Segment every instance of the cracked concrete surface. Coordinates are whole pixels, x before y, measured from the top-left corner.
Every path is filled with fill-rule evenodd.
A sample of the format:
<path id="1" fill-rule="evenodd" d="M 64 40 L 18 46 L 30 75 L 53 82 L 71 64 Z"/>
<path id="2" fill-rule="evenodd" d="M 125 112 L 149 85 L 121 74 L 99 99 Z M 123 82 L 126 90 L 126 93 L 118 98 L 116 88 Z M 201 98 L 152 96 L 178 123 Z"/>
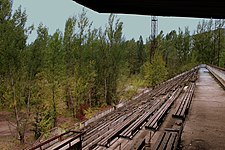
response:
<path id="1" fill-rule="evenodd" d="M 196 83 L 196 87 L 189 112 L 189 113 L 185 121 L 185 124 L 181 140 L 181 144 L 184 150 L 225 150 L 225 92 L 223 89 L 205 68 L 201 68 L 199 71 L 199 78 Z"/>

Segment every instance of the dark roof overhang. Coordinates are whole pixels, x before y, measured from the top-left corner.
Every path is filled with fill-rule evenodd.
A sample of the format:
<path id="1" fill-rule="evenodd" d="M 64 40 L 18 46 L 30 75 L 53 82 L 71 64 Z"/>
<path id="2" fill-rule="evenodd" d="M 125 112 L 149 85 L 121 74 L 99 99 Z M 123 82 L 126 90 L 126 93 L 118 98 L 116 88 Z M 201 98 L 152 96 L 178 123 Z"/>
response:
<path id="1" fill-rule="evenodd" d="M 72 0 L 80 4 L 100 13 L 108 13 L 129 14 L 148 15 L 161 16 L 165 16 L 184 17 L 207 18 L 221 19 L 225 19 L 225 1 L 221 0 L 215 0 L 211 1 L 201 0 Z"/>

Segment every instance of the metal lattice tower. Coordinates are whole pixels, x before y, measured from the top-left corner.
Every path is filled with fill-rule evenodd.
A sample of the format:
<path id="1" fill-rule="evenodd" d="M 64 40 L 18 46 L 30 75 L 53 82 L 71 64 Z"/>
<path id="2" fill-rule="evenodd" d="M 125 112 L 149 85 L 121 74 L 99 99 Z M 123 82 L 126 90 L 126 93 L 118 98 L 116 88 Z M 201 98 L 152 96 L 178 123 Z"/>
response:
<path id="1" fill-rule="evenodd" d="M 151 41 L 150 56 L 150 61 L 151 63 L 155 52 L 155 50 L 157 46 L 157 42 L 156 38 L 158 34 L 158 17 L 156 16 L 151 16 Z"/>
<path id="2" fill-rule="evenodd" d="M 151 16 L 151 38 L 154 40 L 156 37 L 158 33 L 158 17 L 156 16 Z"/>

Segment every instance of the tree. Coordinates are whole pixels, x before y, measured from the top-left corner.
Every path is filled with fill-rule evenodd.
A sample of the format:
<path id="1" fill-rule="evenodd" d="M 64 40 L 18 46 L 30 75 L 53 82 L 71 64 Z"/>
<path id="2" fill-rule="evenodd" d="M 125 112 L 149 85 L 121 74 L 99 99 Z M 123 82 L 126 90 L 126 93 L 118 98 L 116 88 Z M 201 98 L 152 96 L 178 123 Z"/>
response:
<path id="1" fill-rule="evenodd" d="M 218 66 L 223 66 L 224 68 L 225 61 L 221 61 L 221 57 L 223 60 L 224 54 L 223 56 L 225 48 L 224 42 L 225 40 L 224 36 L 225 38 L 224 34 L 225 32 L 223 28 L 224 28 L 225 20 L 219 19 L 220 20 L 215 20 L 215 28 L 213 32 L 214 41 L 213 46 L 214 44 L 214 55 L 215 59 L 214 60 L 214 64 L 216 64 Z"/>
<path id="2" fill-rule="evenodd" d="M 137 72 L 140 73 L 140 69 L 144 63 L 146 59 L 146 55 L 144 49 L 143 39 L 142 36 L 140 36 L 138 41 L 137 42 L 137 48 L 138 46 L 137 51 Z"/>
<path id="3" fill-rule="evenodd" d="M 132 40 L 128 41 L 127 42 L 126 48 L 128 51 L 128 66 L 130 71 L 129 71 L 130 73 L 128 74 L 133 75 L 138 73 L 138 58 L 137 53 L 138 49 L 137 44 L 133 38 Z"/>
<path id="4" fill-rule="evenodd" d="M 72 111 L 73 116 L 75 116 L 75 113 L 73 99 L 71 93 L 71 89 L 69 81 L 70 81 L 73 76 L 74 78 L 75 72 L 75 64 L 76 58 L 75 60 L 74 43 L 74 33 L 76 22 L 76 18 L 74 17 L 70 17 L 66 22 L 64 35 L 63 42 L 63 50 L 65 55 L 64 57 L 66 72 L 66 79 L 65 96 L 67 108 Z"/>
<path id="5" fill-rule="evenodd" d="M 177 66 L 180 65 L 178 55 L 177 55 L 176 42 L 177 34 L 175 30 L 172 31 L 166 35 L 164 42 L 165 51 L 163 53 L 163 57 L 165 61 L 166 66 L 168 70 L 168 73 L 169 77 L 173 77 L 175 75 L 179 72 L 179 70 Z"/>
<path id="6" fill-rule="evenodd" d="M 146 81 L 147 86 L 151 87 L 152 86 L 153 88 L 160 83 L 166 80 L 167 78 L 167 70 L 165 66 L 165 62 L 164 62 L 162 57 L 160 53 L 157 52 L 154 56 L 152 63 L 148 62 L 148 61 L 144 64 L 143 69 L 143 74 L 144 78 Z"/>
<path id="7" fill-rule="evenodd" d="M 25 103 L 24 93 L 25 89 L 25 77 L 24 68 L 25 70 L 23 59 L 24 52 L 26 45 L 27 33 L 29 29 L 25 28 L 26 19 L 27 19 L 25 11 L 23 11 L 19 7 L 12 16 L 11 13 L 11 2 L 6 0 L 1 3 L 0 9 L 1 7 L 0 22 L 0 34 L 1 32 L 0 42 L 1 44 L 0 49 L 1 61 L 0 59 L 1 68 L 5 70 L 0 70 L 1 74 L 1 78 L 5 78 L 4 79 L 2 84 L 5 88 L 3 95 L 9 108 L 13 111 L 15 118 L 16 126 L 16 130 L 18 134 L 18 138 L 22 145 L 25 141 L 25 134 L 28 117 L 22 110 L 24 109 Z"/>
<path id="8" fill-rule="evenodd" d="M 48 60 L 47 64 L 48 68 L 46 69 L 47 75 L 48 73 L 48 78 L 52 95 L 52 102 L 51 102 L 53 113 L 52 111 L 53 124 L 54 128 L 57 124 L 57 102 L 60 97 L 57 93 L 58 86 L 60 85 L 60 76 L 64 75 L 63 74 L 63 60 L 62 41 L 62 35 L 60 31 L 58 30 L 57 30 L 50 39 L 49 42 L 48 56 L 47 54 Z"/>
<path id="9" fill-rule="evenodd" d="M 115 16 L 111 14 L 109 17 L 108 22 L 108 26 L 105 31 L 107 36 L 106 35 L 107 49 L 108 47 L 106 58 L 108 62 L 104 62 L 107 64 L 107 68 L 105 68 L 105 74 L 106 72 L 105 81 L 105 99 L 107 104 L 109 104 L 116 103 L 117 97 L 116 92 L 117 94 L 117 82 L 119 70 L 119 66 L 121 58 L 120 55 L 121 51 L 120 47 L 122 42 L 122 34 L 123 24 L 118 18 L 115 23 L 114 21 L 116 17 L 117 16 Z"/>

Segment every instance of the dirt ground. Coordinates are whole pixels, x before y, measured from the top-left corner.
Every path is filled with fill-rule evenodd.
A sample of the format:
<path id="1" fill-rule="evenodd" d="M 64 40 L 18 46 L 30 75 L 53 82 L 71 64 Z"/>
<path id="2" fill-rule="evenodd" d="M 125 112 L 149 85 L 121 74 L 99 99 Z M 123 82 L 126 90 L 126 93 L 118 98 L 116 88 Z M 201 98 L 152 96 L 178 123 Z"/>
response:
<path id="1" fill-rule="evenodd" d="M 1 112 L 0 113 L 0 149 L 3 150 L 14 150 L 18 149 L 18 150 L 22 148 L 19 146 L 17 145 L 19 145 L 19 141 L 15 139 L 13 135 L 11 134 L 15 133 L 15 125 L 12 123 L 10 123 L 11 114 L 8 112 L 3 112 L 5 111 Z"/>
<path id="2" fill-rule="evenodd" d="M 31 145 L 35 142 L 33 133 L 30 129 L 32 128 L 28 128 L 25 135 L 25 144 L 23 145 L 22 146 L 17 138 L 16 140 L 16 126 L 13 119 L 14 118 L 12 113 L 10 112 L 4 111 L 0 111 L 0 150 L 22 150 L 30 146 Z M 60 129 L 68 128 L 72 128 L 74 125 L 79 124 L 81 124 L 77 122 L 71 117 L 66 117 L 62 115 L 60 116 L 58 116 L 57 122 L 58 124 Z M 106 110 L 110 108 L 111 107 L 106 106 L 105 107 L 99 108 L 95 110 L 93 110 L 93 114 L 97 114 Z"/>
<path id="3" fill-rule="evenodd" d="M 205 68 L 201 68 L 199 71 L 199 79 L 197 80 L 196 87 L 189 112 L 189 113 L 185 121 L 185 124 L 181 140 L 181 144 L 184 150 L 225 150 L 225 91 L 220 86 L 217 82 Z"/>

